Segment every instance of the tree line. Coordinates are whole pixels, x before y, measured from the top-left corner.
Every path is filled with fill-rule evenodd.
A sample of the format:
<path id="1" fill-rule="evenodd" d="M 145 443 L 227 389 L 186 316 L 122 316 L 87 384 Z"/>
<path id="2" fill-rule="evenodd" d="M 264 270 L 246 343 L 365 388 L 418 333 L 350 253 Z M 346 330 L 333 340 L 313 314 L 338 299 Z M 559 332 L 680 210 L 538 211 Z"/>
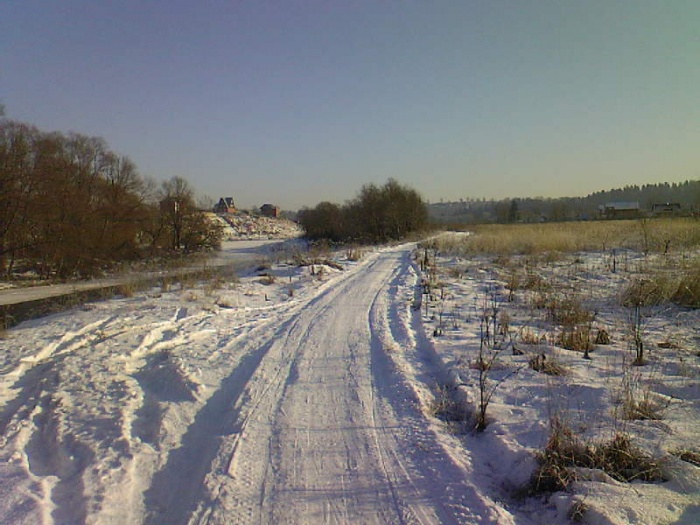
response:
<path id="1" fill-rule="evenodd" d="M 393 179 L 389 179 L 383 186 L 368 184 L 363 186 L 355 198 L 343 205 L 325 201 L 312 208 L 305 208 L 298 213 L 298 220 L 306 232 L 306 237 L 312 240 L 325 239 L 338 242 L 354 241 L 368 243 L 384 242 L 401 239 L 413 232 L 419 231 L 427 227 L 428 219 L 427 207 L 420 194 L 408 186 L 402 185 Z"/>
<path id="2" fill-rule="evenodd" d="M 220 242 L 220 231 L 195 205 L 194 191 L 184 179 L 176 177 L 159 185 L 140 176 L 134 163 L 129 158 L 112 152 L 103 139 L 75 133 L 44 132 L 31 125 L 7 119 L 0 112 L 0 271 L 9 277 L 15 270 L 34 271 L 41 277 L 84 277 L 94 275 L 116 263 L 141 259 L 156 255 L 188 252 L 217 247 Z"/>
<path id="3" fill-rule="evenodd" d="M 429 205 L 429 212 L 432 220 L 445 223 L 536 222 L 543 220 L 559 221 L 596 218 L 599 214 L 599 206 L 612 202 L 638 202 L 642 211 L 650 212 L 653 205 L 664 203 L 678 203 L 681 207 L 680 213 L 688 215 L 700 212 L 700 180 L 689 180 L 681 183 L 665 183 L 638 185 L 629 185 L 622 188 L 596 192 L 583 197 L 541 198 L 542 197 L 495 200 L 479 199 L 463 199 L 457 202 L 442 202 Z"/>

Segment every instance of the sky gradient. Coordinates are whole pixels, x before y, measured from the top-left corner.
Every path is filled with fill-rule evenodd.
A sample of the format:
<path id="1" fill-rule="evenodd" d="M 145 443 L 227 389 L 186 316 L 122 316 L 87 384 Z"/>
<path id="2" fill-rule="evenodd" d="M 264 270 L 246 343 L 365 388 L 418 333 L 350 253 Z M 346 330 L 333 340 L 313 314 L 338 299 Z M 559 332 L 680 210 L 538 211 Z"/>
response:
<path id="1" fill-rule="evenodd" d="M 46 131 L 72 131 L 105 138 L 111 149 L 132 158 L 142 174 L 161 181 L 177 175 L 188 179 L 201 195 L 232 196 L 240 207 L 272 202 L 290 210 L 328 200 L 340 203 L 353 197 L 362 184 L 395 178 L 415 188 L 431 201 L 482 198 L 575 196 L 626 185 L 700 179 L 700 1 L 661 1 L 375 1 L 148 1 L 6 0 L 0 3 L 0 100 L 9 118 L 29 122 Z"/>

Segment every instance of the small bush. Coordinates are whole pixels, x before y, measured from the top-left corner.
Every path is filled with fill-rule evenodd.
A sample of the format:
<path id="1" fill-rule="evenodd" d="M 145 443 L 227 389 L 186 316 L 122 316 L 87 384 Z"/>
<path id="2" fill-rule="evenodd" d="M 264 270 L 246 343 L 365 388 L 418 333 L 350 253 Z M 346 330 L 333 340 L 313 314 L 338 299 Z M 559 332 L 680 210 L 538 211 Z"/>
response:
<path id="1" fill-rule="evenodd" d="M 551 422 L 551 433 L 545 448 L 539 455 L 538 460 L 540 464 L 533 475 L 526 492 L 531 495 L 548 492 L 553 492 L 565 490 L 571 482 L 576 481 L 576 474 L 573 467 L 582 466 L 592 469 L 595 463 L 592 448 L 582 443 L 576 436 L 569 426 L 562 422 L 559 418 L 555 417 Z"/>
<path id="2" fill-rule="evenodd" d="M 131 282 L 125 282 L 117 287 L 116 294 L 124 297 L 129 298 L 133 297 L 135 293 L 136 287 L 135 283 Z"/>
<path id="3" fill-rule="evenodd" d="M 567 374 L 568 372 L 564 366 L 555 358 L 549 358 L 543 353 L 537 355 L 533 355 L 528 361 L 529 368 L 547 375 L 556 376 L 562 376 Z"/>
<path id="4" fill-rule="evenodd" d="M 650 278 L 639 278 L 634 280 L 623 290 L 622 297 L 622 301 L 623 306 L 631 307 L 636 306 L 655 306 L 670 301 L 676 291 L 678 290 L 678 286 L 671 277 L 663 274 L 658 274 Z"/>
<path id="5" fill-rule="evenodd" d="M 262 274 L 260 279 L 259 282 L 264 285 L 271 285 L 275 283 L 276 279 L 274 275 L 266 272 L 266 273 Z"/>
<path id="6" fill-rule="evenodd" d="M 468 416 L 464 409 L 450 396 L 449 387 L 442 386 L 438 388 L 435 396 L 432 402 L 428 407 L 428 415 L 442 421 L 448 425 L 452 431 L 456 433 L 465 429 Z"/>
<path id="7" fill-rule="evenodd" d="M 697 467 L 700 467 L 700 452 L 693 450 L 676 450 L 671 452 L 672 454 L 680 459 Z"/>
<path id="8" fill-rule="evenodd" d="M 688 272 L 683 276 L 679 285 L 672 297 L 672 301 L 682 306 L 694 308 L 700 308 L 700 262 L 695 269 Z"/>
<path id="9" fill-rule="evenodd" d="M 351 248 L 346 251 L 346 260 L 355 262 L 361 260 L 364 254 L 362 250 L 358 248 Z"/>
<path id="10" fill-rule="evenodd" d="M 576 325 L 574 326 L 567 326 L 563 328 L 557 338 L 556 344 L 561 347 L 567 349 L 586 353 L 593 349 L 594 347 L 590 340 L 590 327 L 583 325 Z"/>
<path id="11" fill-rule="evenodd" d="M 664 480 L 660 462 L 648 455 L 632 444 L 630 436 L 623 433 L 617 433 L 611 440 L 596 447 L 595 456 L 596 467 L 604 471 L 618 481 L 627 482 L 638 480 L 650 482 Z"/>
<path id="12" fill-rule="evenodd" d="M 549 317 L 552 322 L 566 326 L 570 326 L 592 322 L 596 314 L 586 308 L 577 297 L 568 297 L 562 298 L 556 297 L 552 297 L 547 307 Z"/>
<path id="13" fill-rule="evenodd" d="M 595 340 L 595 344 L 598 345 L 607 345 L 611 344 L 611 339 L 608 333 L 605 329 L 599 329 L 596 336 Z"/>
<path id="14" fill-rule="evenodd" d="M 571 483 L 577 479 L 576 468 L 599 469 L 620 482 L 643 481 L 650 482 L 665 481 L 660 462 L 633 445 L 629 435 L 619 432 L 609 441 L 596 444 L 586 444 L 574 434 L 573 430 L 558 418 L 553 418 L 550 437 L 545 448 L 539 455 L 538 459 L 540 464 L 533 475 L 525 491 L 528 495 L 565 490 Z"/>
<path id="15" fill-rule="evenodd" d="M 531 345 L 536 345 L 542 343 L 545 336 L 540 337 L 530 329 L 526 329 L 521 332 L 520 337 L 520 342 L 524 344 Z"/>

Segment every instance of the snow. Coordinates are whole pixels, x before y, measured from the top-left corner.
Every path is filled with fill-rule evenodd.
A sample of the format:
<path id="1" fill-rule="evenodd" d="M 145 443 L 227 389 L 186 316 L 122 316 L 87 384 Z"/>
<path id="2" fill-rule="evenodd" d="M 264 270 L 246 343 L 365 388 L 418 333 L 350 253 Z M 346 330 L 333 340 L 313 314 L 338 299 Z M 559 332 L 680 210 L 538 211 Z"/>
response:
<path id="1" fill-rule="evenodd" d="M 669 482 L 622 484 L 596 472 L 576 483 L 571 492 L 524 499 L 516 499 L 512 492 L 527 482 L 536 465 L 534 453 L 545 445 L 552 411 L 568 415 L 583 436 L 608 436 L 615 421 L 612 411 L 629 359 L 628 343 L 618 336 L 625 319 L 604 300 L 624 277 L 603 271 L 594 253 L 580 265 L 587 274 L 588 297 L 601 303 L 599 318 L 614 336 L 613 345 L 596 347 L 589 362 L 546 341 L 538 349 L 558 358 L 571 372 L 563 377 L 544 376 L 526 367 L 528 355 L 500 355 L 493 379 L 510 374 L 496 390 L 489 409 L 490 423 L 484 433 L 456 432 L 430 411 L 443 386 L 468 409 L 475 403 L 473 362 L 479 339 L 477 305 L 485 289 L 502 290 L 503 277 L 489 260 L 441 259 L 446 298 L 415 308 L 421 298 L 414 244 L 365 251 L 361 261 L 349 261 L 344 253 L 325 255 L 309 266 L 294 265 L 294 248 L 287 245 L 262 258 L 251 246 L 249 262 L 257 267 L 234 277 L 153 289 L 127 297 L 89 304 L 12 327 L 0 341 L 0 515 L 6 523 L 552 523 L 564 523 L 575 500 L 584 501 L 586 523 L 696 523 L 700 518 L 699 468 L 668 454 L 677 448 L 698 449 L 698 312 L 667 307 L 648 319 L 645 329 L 650 342 L 674 337 L 684 349 L 650 347 L 650 365 L 626 372 L 671 401 L 662 421 L 624 421 L 639 444 L 666 457 Z M 551 329 L 534 317 L 521 296 L 509 307 L 514 328 L 526 323 L 549 337 Z M 573 274 L 563 261 L 542 268 L 544 278 Z M 433 337 L 442 309 L 444 336 Z M 464 270 L 458 278 L 446 270 L 456 265 Z M 329 257 L 341 265 L 323 263 Z"/>

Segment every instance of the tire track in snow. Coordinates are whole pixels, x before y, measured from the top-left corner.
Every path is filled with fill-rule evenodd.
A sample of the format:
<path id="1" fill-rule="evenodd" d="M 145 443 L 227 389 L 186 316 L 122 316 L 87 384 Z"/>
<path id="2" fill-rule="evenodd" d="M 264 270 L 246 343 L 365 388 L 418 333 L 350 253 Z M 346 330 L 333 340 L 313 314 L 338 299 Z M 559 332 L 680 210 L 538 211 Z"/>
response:
<path id="1" fill-rule="evenodd" d="M 365 267 L 363 272 L 341 283 L 308 305 L 279 335 L 283 340 L 271 346 L 251 380 L 251 395 L 257 390 L 263 394 L 240 399 L 241 409 L 238 413 L 241 432 L 232 439 L 223 439 L 219 460 L 209 475 L 210 497 L 200 500 L 198 510 L 190 516 L 189 523 L 394 523 L 458 523 L 457 514 L 441 503 L 445 492 L 433 487 L 431 478 L 414 465 L 412 431 L 427 424 L 417 407 L 396 410 L 395 404 L 410 403 L 404 394 L 408 391 L 385 352 L 389 331 L 379 312 L 389 304 L 386 287 L 405 271 L 405 266 L 396 267 L 402 254 L 387 254 Z M 453 468 L 453 484 L 459 486 L 463 473 Z M 392 382 L 398 382 L 401 391 L 398 397 Z M 289 366 L 274 368 L 286 358 Z M 269 384 L 255 386 L 263 380 Z"/>
<path id="2" fill-rule="evenodd" d="M 417 286 L 418 272 L 407 253 L 401 262 L 403 270 L 396 273 L 389 287 L 390 293 L 382 297 L 378 295 L 378 300 L 373 306 L 374 334 L 380 334 L 381 343 L 374 357 L 378 372 L 389 374 L 394 379 L 377 382 L 379 392 L 384 392 L 384 397 L 388 403 L 403 397 L 407 402 L 402 404 L 393 403 L 393 408 L 402 418 L 415 421 L 414 437 L 421 446 L 406 449 L 403 454 L 396 454 L 400 447 L 388 448 L 386 453 L 405 475 L 405 479 L 420 493 L 419 483 L 426 478 L 445 495 L 444 510 L 457 517 L 458 523 L 513 523 L 513 517 L 493 500 L 486 492 L 488 487 L 474 485 L 470 478 L 466 478 L 461 474 L 465 469 L 474 470 L 468 456 L 460 457 L 459 464 L 447 452 L 438 459 L 435 455 L 417 458 L 419 449 L 440 449 L 442 446 L 431 426 L 426 423 L 419 390 L 429 390 L 436 385 L 449 384 L 447 372 L 426 333 L 422 324 L 420 310 L 413 310 L 409 305 L 413 295 L 410 291 Z M 411 473 L 405 466 L 411 463 L 404 458 L 416 458 L 414 464 L 421 465 L 421 473 Z M 395 300 L 402 287 L 407 290 L 406 301 Z M 397 396 L 395 391 L 387 391 L 386 386 L 391 384 L 402 393 Z M 412 274 L 415 282 L 409 283 L 408 276 Z M 444 523 L 446 518 L 443 514 L 439 523 Z"/>
<path id="3" fill-rule="evenodd" d="M 335 287 L 324 287 L 317 296 L 294 306 L 280 324 L 269 323 L 252 329 L 244 334 L 251 342 L 242 341 L 244 356 L 230 375 L 225 378 L 197 415 L 183 438 L 181 447 L 171 452 L 165 466 L 154 476 L 151 486 L 144 496 L 148 514 L 146 522 L 155 524 L 208 523 L 213 502 L 218 498 L 222 483 L 216 479 L 234 476 L 248 481 L 243 485 L 254 486 L 254 476 L 246 465 L 238 469 L 236 453 L 246 432 L 251 417 L 258 414 L 257 408 L 275 386 L 286 384 L 281 379 L 292 370 L 294 359 L 288 352 L 285 358 L 274 357 L 261 375 L 259 370 L 261 363 L 274 347 L 280 350 L 280 344 L 299 324 L 305 309 L 320 302 L 325 295 L 338 293 Z M 251 523 L 251 515 L 243 515 L 241 523 Z M 235 348 L 242 340 L 238 336 L 229 345 Z M 233 524 L 240 516 L 230 517 L 224 522 Z M 173 479 L 181 480 L 174 484 Z M 252 499 L 260 497 L 256 494 Z"/>
<path id="4" fill-rule="evenodd" d="M 276 339 L 286 332 L 288 326 L 294 323 L 293 318 L 282 323 L 266 341 L 264 345 L 249 350 L 230 375 L 223 380 L 217 390 L 209 399 L 199 412 L 183 437 L 181 446 L 170 453 L 164 467 L 154 475 L 151 485 L 144 496 L 147 512 L 146 523 L 159 523 L 168 524 L 187 523 L 201 495 L 202 483 L 218 452 L 222 439 L 236 434 L 237 412 L 236 404 L 248 387 L 248 383 L 258 367 L 263 358 L 274 344 Z"/>

